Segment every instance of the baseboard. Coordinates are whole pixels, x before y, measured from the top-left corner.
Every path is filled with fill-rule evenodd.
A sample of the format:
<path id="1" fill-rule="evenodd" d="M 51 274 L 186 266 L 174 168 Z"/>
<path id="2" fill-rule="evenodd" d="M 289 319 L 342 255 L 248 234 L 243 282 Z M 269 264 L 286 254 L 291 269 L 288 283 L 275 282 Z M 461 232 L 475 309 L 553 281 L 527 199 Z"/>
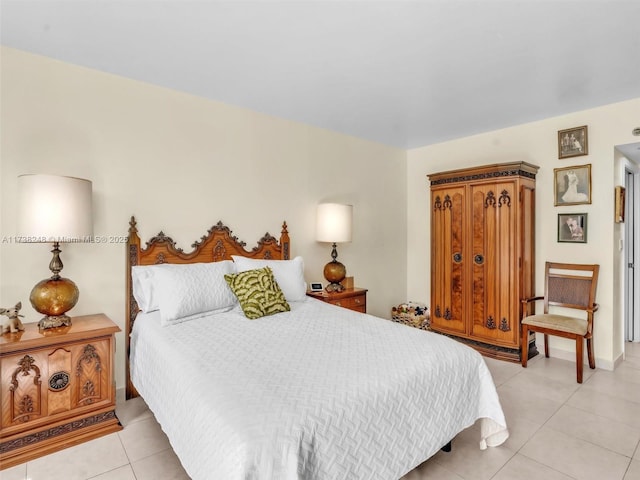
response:
<path id="1" fill-rule="evenodd" d="M 549 352 L 550 357 L 556 358 L 569 361 L 574 362 L 576 357 L 575 351 L 569 351 L 556 348 L 550 347 Z M 612 371 L 621 363 L 623 357 L 619 356 L 614 362 L 597 357 L 595 358 L 596 368 Z M 584 364 L 588 366 L 588 359 L 586 350 L 585 348 L 584 357 Z M 541 345 L 542 345 L 541 350 L 543 351 L 544 340 L 542 340 Z"/>
<path id="2" fill-rule="evenodd" d="M 624 352 L 617 357 L 613 363 L 614 365 L 614 369 L 618 367 L 624 360 L 625 359 L 625 355 Z"/>

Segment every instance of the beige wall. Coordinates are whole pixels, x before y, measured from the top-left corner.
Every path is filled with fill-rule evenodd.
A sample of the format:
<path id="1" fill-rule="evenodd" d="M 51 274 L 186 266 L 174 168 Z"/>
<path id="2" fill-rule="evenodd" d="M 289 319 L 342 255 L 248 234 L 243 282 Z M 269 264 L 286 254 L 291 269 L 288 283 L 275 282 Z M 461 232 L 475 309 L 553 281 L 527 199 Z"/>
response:
<path id="1" fill-rule="evenodd" d="M 292 240 L 292 254 L 304 256 L 307 281 L 322 280 L 322 268 L 330 258 L 330 245 L 315 242 L 315 206 L 324 200 L 354 204 L 354 242 L 338 246 L 339 256 L 358 285 L 369 289 L 369 312 L 387 317 L 391 305 L 406 300 L 406 155 L 405 151 L 146 84 L 3 47 L 0 51 L 1 71 L 1 235 L 6 241 L 0 244 L 0 306 L 9 306 L 21 299 L 27 322 L 36 322 L 40 317 L 27 302 L 30 290 L 36 282 L 49 276 L 50 245 L 11 243 L 10 236 L 15 234 L 16 176 L 25 173 L 46 173 L 84 177 L 94 181 L 94 235 L 126 236 L 129 217 L 135 213 L 143 241 L 163 229 L 185 250 L 220 219 L 251 247 L 267 231 L 278 237 L 282 220 L 287 220 Z M 81 299 L 71 313 L 78 315 L 103 311 L 124 328 L 125 251 L 122 243 L 62 245 L 63 274 L 78 283 Z M 117 385 L 124 386 L 123 334 L 118 334 Z"/>
<path id="2" fill-rule="evenodd" d="M 268 231 L 277 236 L 282 219 L 289 221 L 293 254 L 305 257 L 307 281 L 322 279 L 322 267 L 329 258 L 329 245 L 314 242 L 315 205 L 323 200 L 354 204 L 354 243 L 339 246 L 340 257 L 359 286 L 369 287 L 369 312 L 387 317 L 390 306 L 406 299 L 429 302 L 429 248 L 428 173 L 489 163 L 523 160 L 541 166 L 537 181 L 537 285 L 542 290 L 542 266 L 546 259 L 600 263 L 602 267 L 598 296 L 601 309 L 596 318 L 595 346 L 598 365 L 610 369 L 623 349 L 621 308 L 614 263 L 618 261 L 616 232 L 613 221 L 613 186 L 620 183 L 613 146 L 635 142 L 630 130 L 637 125 L 639 99 L 421 148 L 405 151 L 138 82 L 2 47 L 0 51 L 1 70 L 0 222 L 0 306 L 7 306 L 22 299 L 27 322 L 40 319 L 27 302 L 30 288 L 48 275 L 49 245 L 11 243 L 10 238 L 15 232 L 16 176 L 23 173 L 47 173 L 85 177 L 94 181 L 95 235 L 125 235 L 129 216 L 137 215 L 141 237 L 145 240 L 162 229 L 185 249 L 219 219 L 250 245 Z M 64 274 L 78 283 L 82 295 L 73 315 L 103 311 L 124 327 L 124 248 L 120 243 L 63 245 Z M 593 204 L 570 207 L 553 207 L 553 168 L 592 163 Z M 556 243 L 556 217 L 559 212 L 588 212 L 589 229 L 587 245 Z M 586 124 L 589 128 L 589 156 L 557 160 L 557 130 Z M 554 338 L 551 354 L 573 359 L 573 345 Z M 117 385 L 123 387 L 123 334 L 118 334 Z"/>
<path id="3" fill-rule="evenodd" d="M 425 298 L 430 290 L 430 248 L 428 196 L 429 190 L 428 174 L 440 171 L 484 164 L 518 161 L 530 162 L 541 167 L 537 176 L 536 207 L 536 281 L 538 292 L 543 293 L 543 269 L 545 260 L 601 264 L 601 273 L 597 296 L 601 308 L 595 319 L 594 346 L 598 366 L 611 369 L 622 353 L 622 322 L 619 289 L 614 289 L 617 279 L 614 270 L 614 258 L 618 244 L 615 240 L 613 212 L 614 208 L 614 185 L 620 185 L 619 172 L 615 167 L 614 146 L 638 141 L 631 132 L 638 122 L 640 99 L 624 102 L 443 143 L 410 150 L 408 154 L 407 179 L 408 203 L 408 278 L 407 285 L 409 298 Z M 553 182 L 553 169 L 584 164 L 592 164 L 592 204 L 560 207 L 554 207 Z M 557 243 L 557 213 L 586 212 L 588 216 L 588 244 Z M 557 150 L 557 130 L 588 125 L 589 155 L 559 160 Z M 551 355 L 574 359 L 574 344 L 555 337 L 551 344 Z"/>

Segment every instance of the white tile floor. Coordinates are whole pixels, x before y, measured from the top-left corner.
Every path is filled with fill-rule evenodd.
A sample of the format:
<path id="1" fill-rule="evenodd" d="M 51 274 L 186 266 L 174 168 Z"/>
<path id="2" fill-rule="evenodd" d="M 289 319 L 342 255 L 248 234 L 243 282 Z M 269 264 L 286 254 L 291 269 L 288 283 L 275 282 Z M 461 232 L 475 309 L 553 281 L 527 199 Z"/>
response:
<path id="1" fill-rule="evenodd" d="M 452 453 L 440 452 L 405 476 L 402 480 L 432 479 L 437 480 L 569 480 L 640 480 L 640 344 L 627 344 L 627 359 L 614 372 L 585 369 L 585 380 L 582 386 L 575 383 L 575 365 L 570 362 L 537 356 L 525 370 L 517 364 L 486 359 L 497 387 L 511 433 L 510 439 L 502 446 L 482 451 L 478 448 L 478 431 L 475 425 L 454 438 Z M 125 428 L 121 431 L 26 463 L 0 472 L 0 480 L 189 480 L 166 438 L 141 398 L 118 404 L 117 414 Z"/>

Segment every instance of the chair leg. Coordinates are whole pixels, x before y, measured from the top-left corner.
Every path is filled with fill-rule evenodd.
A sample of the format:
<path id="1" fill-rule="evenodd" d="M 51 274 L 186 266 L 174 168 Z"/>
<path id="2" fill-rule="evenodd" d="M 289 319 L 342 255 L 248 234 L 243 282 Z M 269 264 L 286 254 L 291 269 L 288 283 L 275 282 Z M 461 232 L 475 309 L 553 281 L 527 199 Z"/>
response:
<path id="1" fill-rule="evenodd" d="M 583 348 L 584 338 L 580 336 L 576 340 L 576 357 L 577 379 L 577 383 L 583 383 Z"/>
<path id="2" fill-rule="evenodd" d="M 587 346 L 589 365 L 591 369 L 595 369 L 595 362 L 593 346 L 593 339 L 591 338 L 587 338 Z"/>
<path id="3" fill-rule="evenodd" d="M 521 361 L 522 367 L 527 368 L 528 352 L 528 343 L 529 331 L 526 325 L 522 325 L 521 353 Z"/>
<path id="4" fill-rule="evenodd" d="M 549 354 L 548 339 L 548 335 L 546 334 L 544 334 L 544 338 L 545 356 L 547 358 L 549 358 Z"/>

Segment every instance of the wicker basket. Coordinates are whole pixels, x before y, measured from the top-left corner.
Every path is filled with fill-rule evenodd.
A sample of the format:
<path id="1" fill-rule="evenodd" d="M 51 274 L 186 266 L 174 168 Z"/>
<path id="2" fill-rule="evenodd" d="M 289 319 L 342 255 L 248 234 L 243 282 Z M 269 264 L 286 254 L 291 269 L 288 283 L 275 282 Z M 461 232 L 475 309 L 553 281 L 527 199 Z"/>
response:
<path id="1" fill-rule="evenodd" d="M 430 330 L 430 314 L 427 306 L 423 304 L 413 302 L 409 302 L 396 306 L 392 307 L 391 314 L 393 321 L 424 330 Z"/>

